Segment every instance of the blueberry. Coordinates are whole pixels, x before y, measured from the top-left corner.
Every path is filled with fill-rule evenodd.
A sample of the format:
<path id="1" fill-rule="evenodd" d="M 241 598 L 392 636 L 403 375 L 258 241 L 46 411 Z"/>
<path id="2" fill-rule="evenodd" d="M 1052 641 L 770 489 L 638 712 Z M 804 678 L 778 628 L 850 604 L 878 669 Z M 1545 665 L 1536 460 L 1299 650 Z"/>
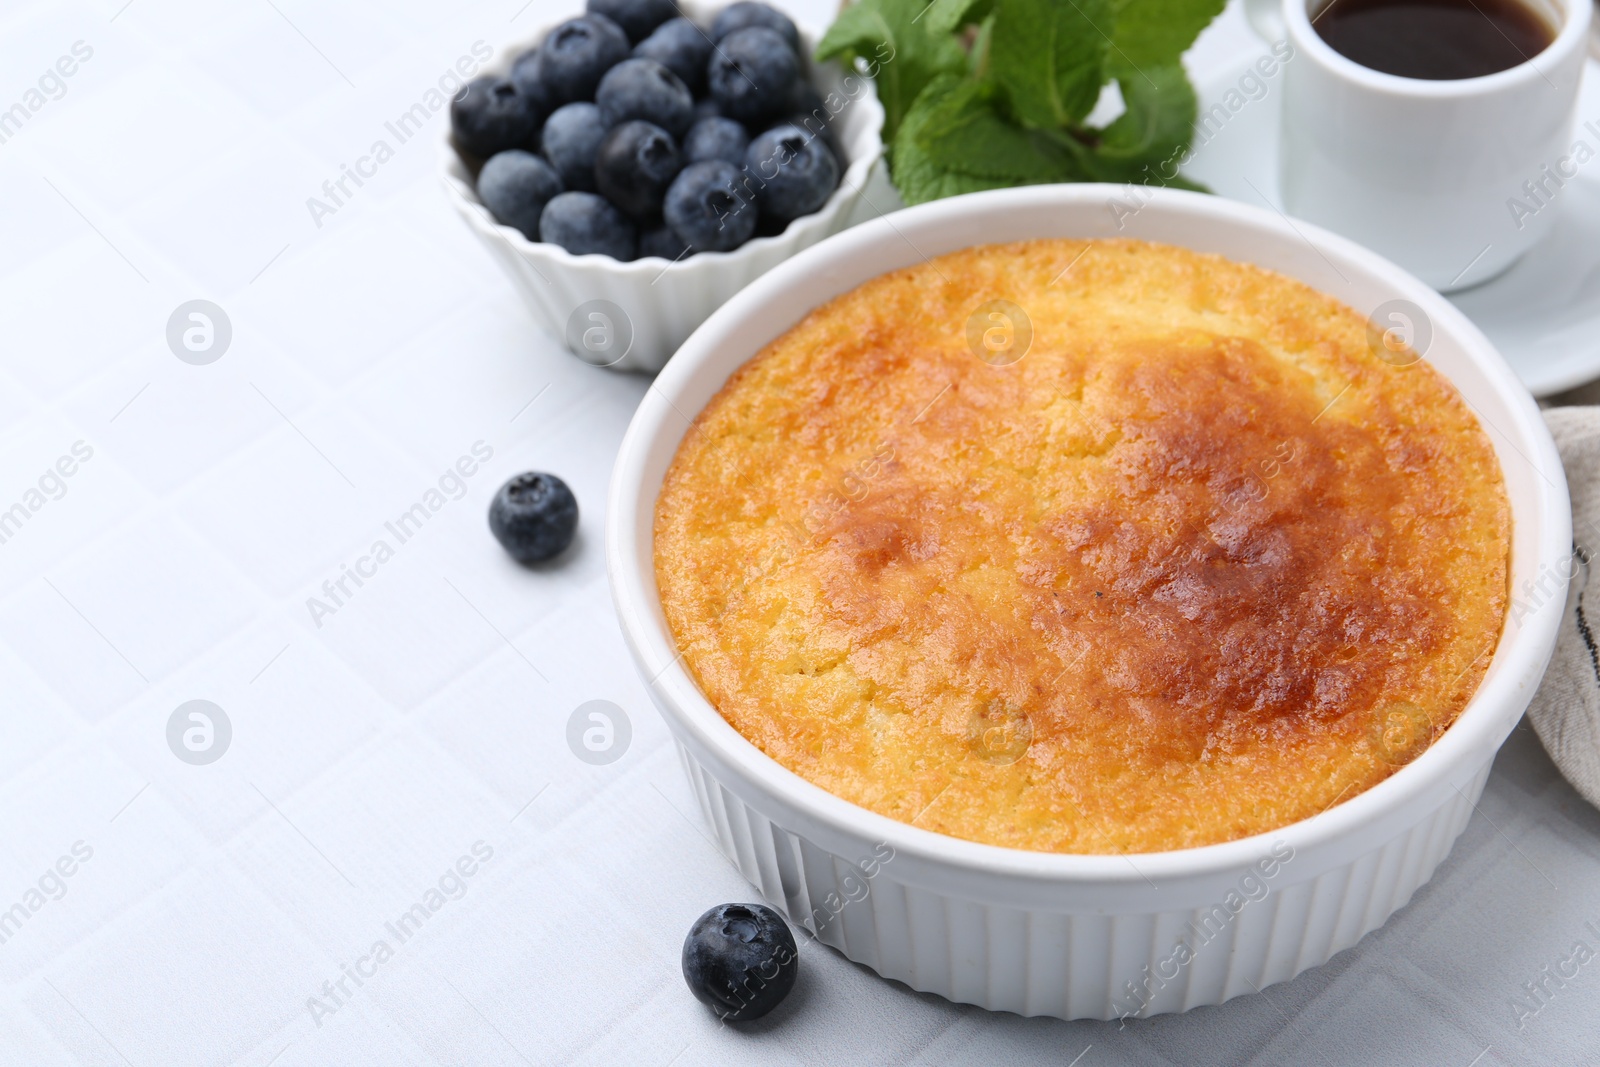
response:
<path id="1" fill-rule="evenodd" d="M 682 146 L 683 155 L 686 163 L 695 163 L 710 160 L 721 160 L 737 165 L 742 165 L 750 139 L 744 127 L 736 121 L 719 116 L 696 121 L 684 138 Z"/>
<path id="2" fill-rule="evenodd" d="M 551 31 L 540 45 L 536 62 L 538 76 L 556 102 L 592 99 L 595 89 L 605 72 L 629 56 L 630 46 L 626 34 L 615 23 L 601 15 L 587 14 L 564 22 Z"/>
<path id="3" fill-rule="evenodd" d="M 704 93 L 706 67 L 712 50 L 712 43 L 703 30 L 686 18 L 675 18 L 664 23 L 634 48 L 634 57 L 654 59 L 674 72 L 694 94 Z"/>
<path id="4" fill-rule="evenodd" d="M 799 76 L 799 63 L 795 52 L 776 31 L 762 27 L 752 27 L 733 31 L 720 41 L 708 64 L 707 76 L 711 94 L 728 117 L 752 124 L 784 114 L 795 82 Z"/>
<path id="5" fill-rule="evenodd" d="M 468 83 L 464 90 L 451 101 L 451 124 L 456 145 L 463 153 L 485 160 L 503 150 L 515 148 L 528 149 L 534 146 L 543 116 L 510 79 L 482 77 Z"/>
<path id="6" fill-rule="evenodd" d="M 497 153 L 485 165 L 478 176 L 477 189 L 480 198 L 499 222 L 512 226 L 521 231 L 529 240 L 539 241 L 539 219 L 547 203 L 562 192 L 562 184 L 557 174 L 544 159 L 518 148 Z"/>
<path id="7" fill-rule="evenodd" d="M 537 47 L 523 54 L 513 64 L 509 78 L 530 103 L 530 107 L 537 113 L 540 122 L 545 121 L 547 117 L 559 104 L 540 76 L 538 52 Z"/>
<path id="8" fill-rule="evenodd" d="M 620 260 L 633 260 L 636 249 L 637 233 L 635 225 L 602 196 L 587 192 L 565 192 L 551 199 L 546 205 L 540 219 L 540 234 L 543 241 L 555 244 L 575 255 L 598 253 Z"/>
<path id="9" fill-rule="evenodd" d="M 599 145 L 607 131 L 596 105 L 586 102 L 573 102 L 558 108 L 546 121 L 542 137 L 542 152 L 560 177 L 565 190 L 594 191 L 594 164 Z"/>
<path id="10" fill-rule="evenodd" d="M 756 189 L 756 202 L 764 219 L 784 223 L 821 209 L 839 183 L 840 174 L 838 162 L 823 140 L 791 124 L 782 124 L 765 131 L 753 139 L 745 157 L 746 175 Z"/>
<path id="11" fill-rule="evenodd" d="M 566 549 L 573 539 L 578 524 L 578 504 L 570 488 L 559 477 L 541 472 L 526 472 L 513 477 L 498 490 L 490 505 L 489 523 L 492 533 L 510 555 L 521 563 L 536 563 L 552 558 Z"/>
<path id="12" fill-rule="evenodd" d="M 599 147 L 595 168 L 596 185 L 600 193 L 625 213 L 637 219 L 648 220 L 659 215 L 665 190 L 681 168 L 681 156 L 673 137 L 660 127 L 641 120 L 625 122 L 609 131 Z"/>
<path id="13" fill-rule="evenodd" d="M 757 205 L 746 198 L 749 194 L 741 189 L 743 174 L 739 168 L 725 161 L 713 160 L 689 164 L 681 171 L 667 191 L 663 212 L 667 225 L 685 242 L 699 251 L 731 251 L 746 242 L 755 231 L 757 222 Z"/>
<path id="14" fill-rule="evenodd" d="M 623 29 L 630 41 L 637 43 L 647 37 L 658 26 L 680 14 L 673 0 L 587 0 L 586 9 L 590 14 L 598 14 L 610 19 Z"/>
<path id="15" fill-rule="evenodd" d="M 758 212 L 758 223 L 755 236 L 763 238 L 781 235 L 786 229 L 788 225 L 788 220 L 781 220 L 763 215 Z M 749 182 L 748 176 L 744 179 Z M 753 183 L 749 184 L 753 189 Z"/>
<path id="16" fill-rule="evenodd" d="M 837 158 L 842 156 L 833 125 L 835 118 L 819 91 L 808 81 L 802 78 L 797 80 L 786 108 L 787 116 L 786 121 L 801 128 L 814 136 L 822 136 Z"/>
<path id="17" fill-rule="evenodd" d="M 713 22 L 711 33 L 712 39 L 719 42 L 733 31 L 753 27 L 761 27 L 775 31 L 781 36 L 792 50 L 799 52 L 800 43 L 796 26 L 788 17 L 768 5 L 747 0 L 740 0 L 719 11 Z"/>
<path id="18" fill-rule="evenodd" d="M 667 226 L 663 225 L 643 232 L 639 238 L 638 258 L 657 257 L 675 262 L 687 256 L 691 247 L 679 237 Z"/>
<path id="19" fill-rule="evenodd" d="M 794 85 L 787 106 L 789 112 L 796 115 L 815 114 L 818 121 L 828 121 L 831 115 L 819 90 L 808 80 L 801 78 Z"/>
<path id="20" fill-rule="evenodd" d="M 666 67 L 652 59 L 632 58 L 618 64 L 606 73 L 596 90 L 595 103 L 600 108 L 604 124 L 609 128 L 631 119 L 640 119 L 657 125 L 676 137 L 682 137 L 692 122 L 693 98 L 684 83 Z"/>
<path id="21" fill-rule="evenodd" d="M 691 992 L 727 1022 L 744 1022 L 764 1016 L 780 1003 L 794 986 L 798 968 L 797 946 L 788 925 L 773 909 L 760 904 L 723 904 L 706 911 L 692 926 L 682 948 L 682 970 Z"/>

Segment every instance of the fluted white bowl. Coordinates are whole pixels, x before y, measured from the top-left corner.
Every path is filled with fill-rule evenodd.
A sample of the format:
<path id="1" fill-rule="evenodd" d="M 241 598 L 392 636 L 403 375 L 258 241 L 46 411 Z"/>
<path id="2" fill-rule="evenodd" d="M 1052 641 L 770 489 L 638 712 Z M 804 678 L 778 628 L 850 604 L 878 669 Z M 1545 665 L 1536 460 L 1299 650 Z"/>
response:
<path id="1" fill-rule="evenodd" d="M 622 371 L 657 371 L 698 325 L 745 285 L 802 250 L 845 228 L 866 192 L 867 184 L 882 157 L 880 132 L 884 114 L 871 80 L 838 64 L 808 62 L 808 76 L 831 109 L 840 104 L 831 124 L 843 158 L 840 184 L 820 211 L 793 221 L 781 234 L 753 239 L 729 253 L 699 253 L 674 263 L 654 256 L 625 262 L 597 254 L 575 256 L 556 245 L 530 241 L 516 228 L 498 223 L 476 194 L 474 178 L 458 155 L 446 131 L 440 173 L 448 196 L 469 227 L 504 266 L 518 292 L 542 326 L 584 361 Z M 518 45 L 503 49 L 482 73 L 506 74 L 515 59 L 540 41 L 554 23 Z M 680 3 L 679 10 L 705 28 L 722 4 Z M 802 54 L 809 58 L 818 41 L 801 29 Z"/>
<path id="2" fill-rule="evenodd" d="M 672 733 L 705 817 L 723 850 L 764 897 L 827 944 L 883 975 L 950 999 L 1030 1015 L 1101 1019 L 1183 1010 L 1258 990 L 1324 962 L 1383 923 L 1430 877 L 1468 821 L 1497 750 L 1522 714 L 1543 673 L 1555 639 L 1561 604 L 1551 598 L 1509 620 L 1480 687 L 1455 724 L 1412 762 L 1375 787 L 1311 818 L 1271 833 L 1201 848 L 1128 856 L 1064 855 L 999 848 L 929 832 L 860 808 L 809 783 L 766 756 L 722 719 L 686 671 L 661 610 L 654 574 L 652 532 L 656 495 L 690 421 L 738 367 L 812 308 L 880 274 L 967 246 L 1040 237 L 1132 237 L 1174 244 L 1277 270 L 1367 312 L 1395 299 L 1409 301 L 1432 326 L 1426 358 L 1462 392 L 1495 445 L 1512 508 L 1511 589 L 1542 588 L 1570 550 L 1570 511 L 1562 466 L 1535 404 L 1488 341 L 1460 312 L 1415 278 L 1353 242 L 1255 207 L 1194 193 L 1156 190 L 1138 211 L 1111 210 L 1117 187 L 1075 184 L 1007 190 L 940 200 L 853 228 L 780 266 L 735 296 L 694 333 L 648 391 L 625 436 L 614 471 L 607 518 L 606 555 L 614 602 L 630 651 Z"/>

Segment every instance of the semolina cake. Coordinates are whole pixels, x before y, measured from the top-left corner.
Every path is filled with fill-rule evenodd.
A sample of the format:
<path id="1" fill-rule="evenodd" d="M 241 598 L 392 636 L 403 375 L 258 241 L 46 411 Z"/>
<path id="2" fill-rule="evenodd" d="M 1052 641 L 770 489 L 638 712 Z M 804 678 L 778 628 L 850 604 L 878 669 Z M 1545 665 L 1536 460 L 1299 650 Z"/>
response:
<path id="1" fill-rule="evenodd" d="M 1352 309 L 1285 276 L 1211 255 L 1133 240 L 1043 240 L 969 248 L 876 278 L 814 310 L 735 373 L 687 431 L 656 502 L 655 574 L 666 618 L 693 678 L 727 721 L 782 766 L 852 803 L 925 829 L 993 845 L 1071 853 L 1139 853 L 1206 845 L 1262 833 L 1314 815 L 1390 776 L 1451 726 L 1478 686 L 1498 639 L 1507 605 L 1510 512 L 1495 451 L 1465 402 L 1442 376 Z"/>

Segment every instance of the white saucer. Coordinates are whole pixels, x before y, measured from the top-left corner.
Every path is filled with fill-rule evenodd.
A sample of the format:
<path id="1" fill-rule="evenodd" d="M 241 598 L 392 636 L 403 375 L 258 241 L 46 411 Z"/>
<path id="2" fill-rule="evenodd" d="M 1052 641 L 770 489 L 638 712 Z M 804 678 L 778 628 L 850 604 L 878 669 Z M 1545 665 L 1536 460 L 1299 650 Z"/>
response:
<path id="1" fill-rule="evenodd" d="M 1534 396 L 1547 396 L 1600 377 L 1600 155 L 1596 155 L 1565 185 L 1552 209 L 1559 212 L 1553 234 L 1504 274 L 1475 288 L 1448 297 L 1486 333 Z M 1264 48 L 1195 78 L 1202 117 L 1216 104 L 1237 107 L 1209 139 L 1197 131 L 1197 151 L 1184 173 L 1223 196 L 1282 209 L 1278 194 L 1277 164 L 1283 79 L 1282 65 L 1265 82 L 1265 96 L 1256 83 L 1246 83 L 1259 98 L 1251 100 L 1239 83 L 1260 56 L 1268 54 Z M 1593 120 L 1600 127 L 1600 65 L 1589 62 L 1581 92 L 1578 124 Z M 1600 154 L 1600 137 L 1582 128 L 1574 133 Z"/>

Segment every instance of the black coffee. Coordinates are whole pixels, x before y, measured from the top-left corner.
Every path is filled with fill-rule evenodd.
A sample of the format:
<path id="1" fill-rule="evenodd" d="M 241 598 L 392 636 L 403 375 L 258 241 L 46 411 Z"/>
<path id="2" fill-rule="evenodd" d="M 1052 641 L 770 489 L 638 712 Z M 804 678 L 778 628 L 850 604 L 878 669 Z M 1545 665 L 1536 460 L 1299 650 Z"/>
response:
<path id="1" fill-rule="evenodd" d="M 1359 64 L 1384 73 L 1426 80 L 1451 80 L 1491 75 L 1529 60 L 1552 43 L 1555 34 L 1545 20 L 1518 0 L 1332 0 L 1312 21 L 1319 34 L 1333 49 Z"/>

